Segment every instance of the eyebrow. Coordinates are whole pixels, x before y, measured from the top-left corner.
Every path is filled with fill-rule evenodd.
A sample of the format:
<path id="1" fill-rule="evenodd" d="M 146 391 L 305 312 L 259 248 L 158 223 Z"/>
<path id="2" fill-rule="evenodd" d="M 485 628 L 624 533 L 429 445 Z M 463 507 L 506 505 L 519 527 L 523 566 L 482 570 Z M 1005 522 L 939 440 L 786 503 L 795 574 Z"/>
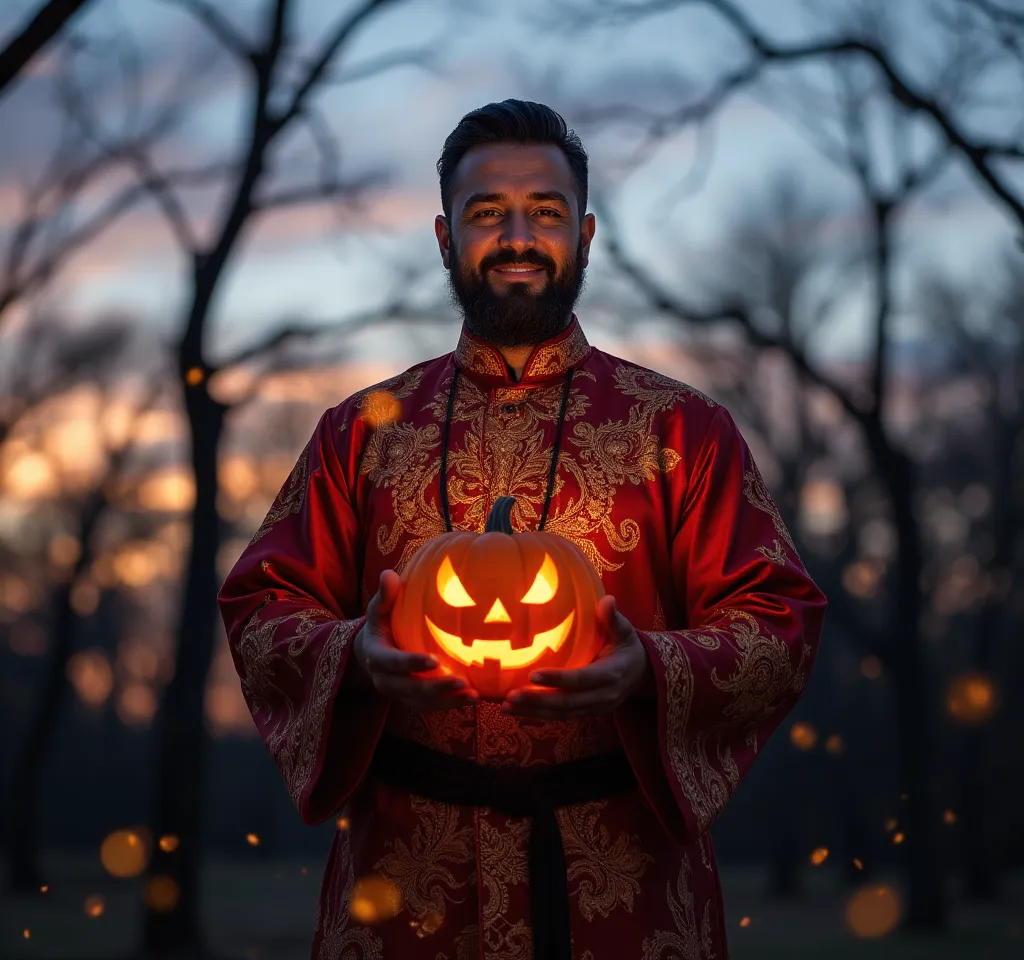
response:
<path id="1" fill-rule="evenodd" d="M 469 197 L 464 205 L 464 209 L 481 204 L 494 203 L 506 203 L 511 201 L 511 196 L 506 193 L 474 193 Z M 547 191 L 539 192 L 535 191 L 526 195 L 527 200 L 534 202 L 558 202 L 571 209 L 568 199 L 560 191 Z"/>

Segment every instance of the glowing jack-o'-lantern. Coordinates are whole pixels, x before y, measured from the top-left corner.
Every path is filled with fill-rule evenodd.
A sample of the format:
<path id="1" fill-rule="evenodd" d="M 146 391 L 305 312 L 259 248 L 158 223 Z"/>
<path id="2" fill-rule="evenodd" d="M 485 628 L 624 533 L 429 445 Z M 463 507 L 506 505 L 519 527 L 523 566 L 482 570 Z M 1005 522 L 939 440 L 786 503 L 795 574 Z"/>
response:
<path id="1" fill-rule="evenodd" d="M 405 650 L 435 655 L 443 670 L 462 677 L 485 699 L 500 699 L 512 688 L 528 685 L 530 672 L 544 667 L 573 668 L 589 664 L 603 643 L 596 621 L 596 603 L 605 592 L 593 565 L 575 545 L 558 535 L 540 532 L 513 533 L 509 520 L 514 498 L 504 497 L 495 502 L 483 534 L 459 531 L 438 536 L 419 550 L 401 575 L 402 589 L 392 613 L 392 630 L 396 645 Z"/>

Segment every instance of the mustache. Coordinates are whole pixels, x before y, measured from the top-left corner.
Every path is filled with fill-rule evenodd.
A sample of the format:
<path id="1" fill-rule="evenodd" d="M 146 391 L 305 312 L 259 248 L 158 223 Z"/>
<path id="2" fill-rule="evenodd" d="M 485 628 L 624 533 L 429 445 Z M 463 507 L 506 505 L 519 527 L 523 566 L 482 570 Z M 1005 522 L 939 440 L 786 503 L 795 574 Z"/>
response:
<path id="1" fill-rule="evenodd" d="M 526 266 L 537 267 L 545 269 L 550 269 L 552 265 L 545 261 L 529 258 L 510 258 L 506 257 L 501 259 L 496 259 L 486 262 L 483 266 L 484 271 L 499 267 L 512 266 Z"/>

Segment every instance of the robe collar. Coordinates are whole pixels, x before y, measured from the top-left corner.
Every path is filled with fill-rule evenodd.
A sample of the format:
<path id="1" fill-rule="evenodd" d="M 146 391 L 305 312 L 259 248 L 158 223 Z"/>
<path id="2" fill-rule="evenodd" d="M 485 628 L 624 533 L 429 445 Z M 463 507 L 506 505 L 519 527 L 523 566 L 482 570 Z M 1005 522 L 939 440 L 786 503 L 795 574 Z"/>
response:
<path id="1" fill-rule="evenodd" d="M 453 359 L 460 370 L 482 386 L 511 388 L 546 384 L 563 379 L 569 367 L 578 368 L 590 354 L 591 347 L 574 313 L 570 325 L 558 335 L 535 346 L 526 363 L 520 381 L 514 380 L 503 356 L 497 347 L 473 334 L 463 325 L 459 341 Z"/>

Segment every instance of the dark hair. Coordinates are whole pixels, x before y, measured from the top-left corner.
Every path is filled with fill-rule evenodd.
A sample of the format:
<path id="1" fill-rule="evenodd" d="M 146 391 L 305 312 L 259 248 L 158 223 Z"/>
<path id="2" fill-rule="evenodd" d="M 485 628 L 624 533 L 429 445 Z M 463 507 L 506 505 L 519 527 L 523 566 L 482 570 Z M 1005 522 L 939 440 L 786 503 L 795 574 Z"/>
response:
<path id="1" fill-rule="evenodd" d="M 499 103 L 492 102 L 465 115 L 446 139 L 437 165 L 443 211 L 450 222 L 453 186 L 457 165 L 468 150 L 479 145 L 503 142 L 514 142 L 522 144 L 553 144 L 558 146 L 566 156 L 574 176 L 580 220 L 584 217 L 587 205 L 588 185 L 588 157 L 579 136 L 568 128 L 562 116 L 545 104 L 515 99 L 507 99 Z"/>

